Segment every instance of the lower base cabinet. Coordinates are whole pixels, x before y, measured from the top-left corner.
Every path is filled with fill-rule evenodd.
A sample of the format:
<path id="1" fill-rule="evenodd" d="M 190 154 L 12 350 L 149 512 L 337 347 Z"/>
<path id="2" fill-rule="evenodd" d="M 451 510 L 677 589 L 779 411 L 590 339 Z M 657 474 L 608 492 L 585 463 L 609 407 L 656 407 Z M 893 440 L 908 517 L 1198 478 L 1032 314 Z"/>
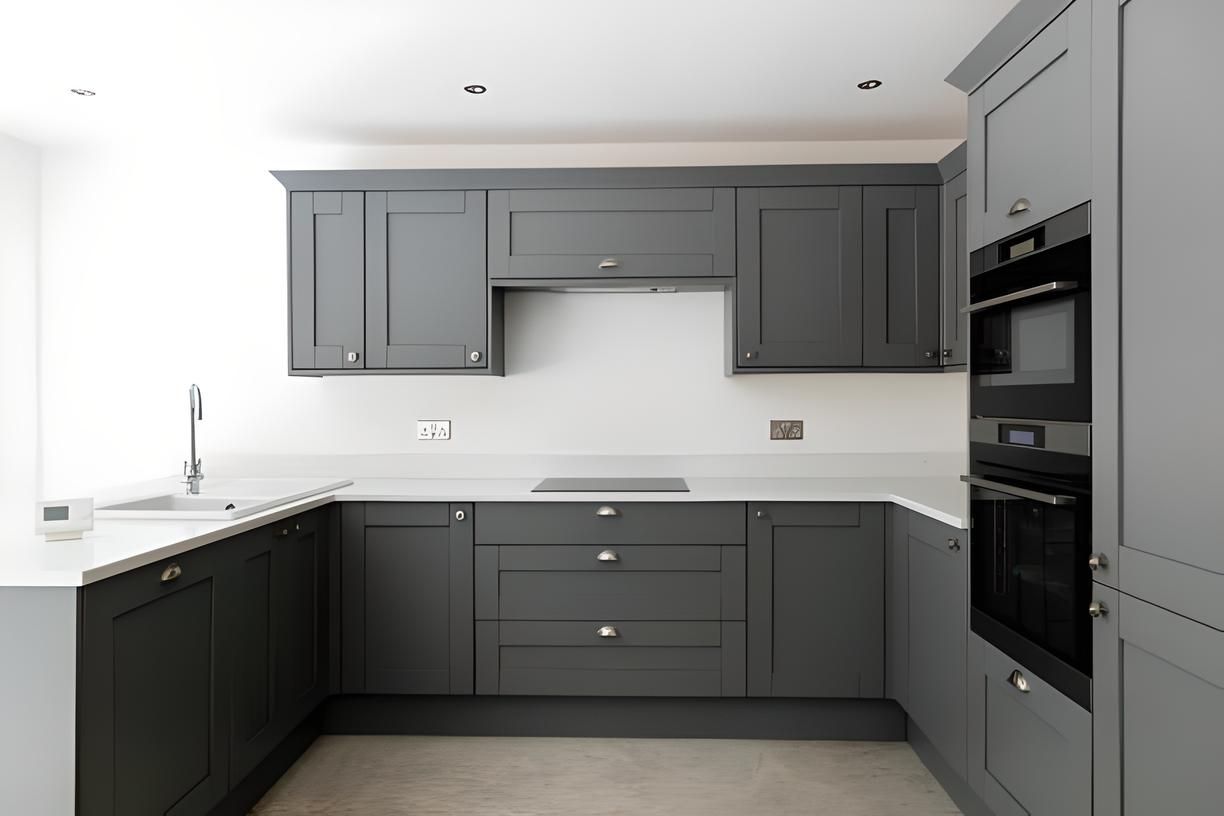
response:
<path id="1" fill-rule="evenodd" d="M 83 591 L 82 649 L 79 679 L 78 730 L 78 815 L 83 816 L 125 816 L 205 814 L 226 795 L 228 782 L 229 643 L 224 625 L 225 596 L 214 547 L 203 547 L 170 560 L 138 569 L 86 587 Z"/>
<path id="2" fill-rule="evenodd" d="M 348 503 L 341 506 L 342 560 L 342 692 L 347 693 L 408 694 L 472 694 L 473 687 L 473 507 L 469 504 L 420 503 Z"/>
<path id="3" fill-rule="evenodd" d="M 884 697 L 884 596 L 885 505 L 840 503 L 754 503 L 748 505 L 748 697 L 812 697 L 877 698 Z"/>
<path id="4" fill-rule="evenodd" d="M 1081 816 L 1092 813 L 1093 733 L 1092 714 L 979 637 L 970 632 L 968 655 L 968 784 L 997 816 Z"/>

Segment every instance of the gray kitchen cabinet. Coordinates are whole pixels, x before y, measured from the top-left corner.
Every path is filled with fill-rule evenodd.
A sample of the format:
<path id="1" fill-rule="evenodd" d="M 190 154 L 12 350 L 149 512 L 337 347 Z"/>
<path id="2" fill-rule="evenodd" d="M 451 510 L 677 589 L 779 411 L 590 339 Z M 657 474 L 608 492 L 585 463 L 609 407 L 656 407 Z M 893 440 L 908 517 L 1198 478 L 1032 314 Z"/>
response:
<path id="1" fill-rule="evenodd" d="M 341 507 L 342 633 L 341 685 L 343 693 L 414 694 L 472 694 L 473 687 L 473 513 L 471 504 L 346 503 Z"/>
<path id="2" fill-rule="evenodd" d="M 941 266 L 942 284 L 942 362 L 944 366 L 963 366 L 968 364 L 968 316 L 960 311 L 969 304 L 969 257 L 967 235 L 968 200 L 967 191 L 967 173 L 961 173 L 945 183 L 941 190 L 942 216 Z"/>
<path id="3" fill-rule="evenodd" d="M 526 189 L 489 191 L 489 243 L 488 266 L 490 278 L 530 279 L 572 278 L 733 277 L 735 273 L 735 189 L 697 187 L 641 189 Z"/>
<path id="4" fill-rule="evenodd" d="M 361 192 L 290 192 L 290 277 L 291 369 L 301 370 L 363 368 L 365 347 L 364 306 L 364 197 Z"/>
<path id="5" fill-rule="evenodd" d="M 225 796 L 228 782 L 229 712 L 227 627 L 214 548 L 206 547 L 90 585 L 83 590 L 78 717 L 78 813 L 82 816 L 127 816 L 131 814 L 205 814 Z"/>
<path id="6" fill-rule="evenodd" d="M 735 369 L 806 367 L 857 367 L 863 364 L 862 189 L 856 186 L 836 187 L 746 188 L 737 189 L 737 283 L 735 299 Z"/>
<path id="7" fill-rule="evenodd" d="M 863 333 L 862 354 L 863 366 L 868 368 L 927 367 L 940 365 L 940 260 L 939 189 L 933 186 L 901 187 L 864 187 L 863 194 Z"/>
<path id="8" fill-rule="evenodd" d="M 968 165 L 970 250 L 976 249 L 1088 201 L 1091 197 L 1091 0 L 1077 0 L 969 95 Z"/>
<path id="9" fill-rule="evenodd" d="M 226 608 L 233 645 L 231 690 L 230 777 L 235 783 L 245 777 L 326 698 L 328 675 L 328 589 L 326 527 L 324 516 L 315 512 L 260 529 L 220 544 L 219 558 L 223 562 Z"/>
<path id="10" fill-rule="evenodd" d="M 483 190 L 366 192 L 365 197 L 365 326 L 367 369 L 487 368 L 489 364 L 488 334 L 489 296 L 485 246 L 486 224 L 486 194 Z"/>
<path id="11" fill-rule="evenodd" d="M 968 628 L 968 540 L 966 531 L 953 528 L 916 513 L 907 511 L 908 587 L 907 599 L 908 635 L 908 674 L 906 711 L 951 768 L 964 779 L 967 771 L 966 756 L 967 721 L 966 656 Z"/>
<path id="12" fill-rule="evenodd" d="M 1092 714 L 1044 682 L 1038 676 L 971 632 L 968 644 L 968 781 L 971 788 L 997 816 L 1081 816 L 1092 813 L 1093 729 Z"/>
<path id="13" fill-rule="evenodd" d="M 885 554 L 885 696 L 898 702 L 903 709 L 908 709 L 909 655 L 909 513 L 907 508 L 894 504 L 887 508 L 887 522 Z"/>
<path id="14" fill-rule="evenodd" d="M 1117 667 L 1122 715 L 1120 732 L 1121 794 L 1124 814 L 1175 812 L 1180 816 L 1209 816 L 1220 813 L 1219 775 L 1221 758 L 1224 754 L 1224 631 L 1207 626 L 1125 594 L 1119 594 L 1116 625 L 1120 638 Z M 1110 759 L 1117 762 L 1117 752 Z"/>
<path id="15" fill-rule="evenodd" d="M 884 597 L 885 505 L 840 503 L 752 503 L 748 509 L 748 697 L 812 697 L 879 698 L 884 696 Z"/>
<path id="16" fill-rule="evenodd" d="M 1204 0 L 1132 0 L 1121 7 L 1121 385 L 1120 389 L 1121 545 L 1117 575 L 1120 590 L 1218 628 L 1224 628 L 1224 558 L 1219 521 L 1220 452 L 1224 449 L 1224 431 L 1210 407 L 1219 401 L 1218 354 L 1210 335 L 1219 322 L 1224 291 L 1215 218 L 1219 196 L 1219 150 L 1219 106 L 1203 104 L 1194 78 L 1219 76 L 1224 69 L 1224 55 L 1215 36 L 1224 24 L 1224 6 Z"/>

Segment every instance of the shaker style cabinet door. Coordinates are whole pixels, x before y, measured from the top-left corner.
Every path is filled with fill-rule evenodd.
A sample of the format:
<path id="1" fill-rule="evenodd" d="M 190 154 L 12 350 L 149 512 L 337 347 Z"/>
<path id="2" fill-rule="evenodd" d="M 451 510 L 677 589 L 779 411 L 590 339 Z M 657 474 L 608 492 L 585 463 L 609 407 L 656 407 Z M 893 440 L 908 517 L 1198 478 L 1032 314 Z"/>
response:
<path id="1" fill-rule="evenodd" d="M 747 370 L 758 368 L 855 367 L 863 365 L 862 188 L 850 187 L 742 188 L 737 191 L 737 268 L 735 369 Z"/>
<path id="2" fill-rule="evenodd" d="M 473 584 L 473 513 L 471 504 L 345 503 L 342 508 L 342 692 L 347 693 L 405 694 L 472 694 L 474 681 Z"/>
<path id="3" fill-rule="evenodd" d="M 482 191 L 395 191 L 365 193 L 365 334 L 367 349 L 366 369 L 455 369 L 488 367 L 488 280 L 486 268 L 486 193 Z"/>
<path id="4" fill-rule="evenodd" d="M 1091 52 L 1092 0 L 1077 0 L 969 96 L 968 161 L 970 250 L 976 249 L 1077 206 L 1091 198 Z"/>
<path id="5" fill-rule="evenodd" d="M 749 505 L 748 540 L 748 697 L 811 697 L 878 698 L 884 697 L 885 636 L 884 601 L 885 506 L 877 504 L 831 503 L 756 503 Z"/>
<path id="6" fill-rule="evenodd" d="M 291 370 L 361 369 L 364 365 L 365 253 L 364 230 L 364 194 L 359 192 L 291 192 L 290 204 Z"/>
<path id="7" fill-rule="evenodd" d="M 967 242 L 967 173 L 962 173 L 947 182 L 941 192 L 943 212 L 942 235 L 942 365 L 947 366 L 968 365 L 968 315 L 961 313 L 961 309 L 969 304 L 969 256 Z"/>
<path id="8" fill-rule="evenodd" d="M 868 367 L 927 367 L 940 365 L 940 272 L 939 197 L 938 186 L 868 187 L 863 189 L 863 366 Z"/>
<path id="9" fill-rule="evenodd" d="M 207 813 L 227 794 L 229 697 L 227 654 L 212 547 L 204 547 L 165 561 L 111 578 L 84 588 L 80 678 L 78 753 L 78 811 L 81 816 L 127 816 L 133 814 L 184 816 Z"/>

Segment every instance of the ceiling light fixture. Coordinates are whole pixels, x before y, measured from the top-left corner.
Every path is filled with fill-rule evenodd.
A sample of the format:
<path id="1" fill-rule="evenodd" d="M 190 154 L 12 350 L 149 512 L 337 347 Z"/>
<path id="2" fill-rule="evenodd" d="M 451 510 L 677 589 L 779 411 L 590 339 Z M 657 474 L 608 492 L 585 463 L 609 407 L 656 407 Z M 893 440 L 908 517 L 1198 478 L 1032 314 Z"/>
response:
<path id="1" fill-rule="evenodd" d="M 872 90 L 878 88 L 882 85 L 882 81 L 875 79 L 857 83 L 857 87 L 862 90 Z"/>
<path id="2" fill-rule="evenodd" d="M 91 97 L 96 96 L 96 92 L 92 90 L 81 88 L 71 88 L 70 92 L 76 95 L 86 97 Z"/>
<path id="3" fill-rule="evenodd" d="M 470 94 L 479 95 L 486 93 L 488 87 L 478 84 L 472 84 L 464 87 L 464 90 Z"/>

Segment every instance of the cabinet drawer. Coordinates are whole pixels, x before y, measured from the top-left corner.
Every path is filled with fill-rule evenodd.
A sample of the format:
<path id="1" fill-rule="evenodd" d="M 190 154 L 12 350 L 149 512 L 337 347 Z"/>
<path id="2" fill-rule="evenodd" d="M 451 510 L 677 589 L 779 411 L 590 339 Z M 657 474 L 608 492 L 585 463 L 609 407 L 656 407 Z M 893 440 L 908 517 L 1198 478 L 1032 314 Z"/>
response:
<path id="1" fill-rule="evenodd" d="M 501 572 L 499 582 L 499 619 L 504 620 L 580 620 L 603 619 L 644 620 L 722 620 L 722 575 L 715 572 Z"/>
<path id="2" fill-rule="evenodd" d="M 722 692 L 722 655 L 719 647 L 656 647 L 642 646 L 608 647 L 527 646 L 523 647 L 500 647 L 500 693 L 514 695 L 678 696 L 719 696 Z"/>
<path id="3" fill-rule="evenodd" d="M 620 545 L 744 545 L 746 536 L 745 506 L 740 503 L 591 502 L 541 503 L 518 502 L 481 504 L 475 532 L 477 545 L 588 545 L 593 546 Z"/>
<path id="4" fill-rule="evenodd" d="M 1089 0 L 1077 0 L 970 96 L 968 149 L 970 249 L 975 249 L 1054 216 L 1091 199 L 1090 149 L 1091 129 L 1091 6 Z"/>
<path id="5" fill-rule="evenodd" d="M 969 635 L 969 783 L 998 816 L 1038 814 L 1045 816 L 1080 816 L 1091 812 L 1092 790 L 1092 715 L 1031 672 L 974 634 Z"/>
<path id="6" fill-rule="evenodd" d="M 494 278 L 606 278 L 734 276 L 734 189 L 688 188 L 682 189 L 583 189 L 490 191 L 489 196 L 489 275 Z"/>
<path id="7" fill-rule="evenodd" d="M 613 548 L 594 546 L 543 546 L 523 545 L 499 547 L 499 567 L 505 571 L 717 571 L 721 570 L 721 548 L 709 546 L 621 546 Z"/>
<path id="8" fill-rule="evenodd" d="M 643 621 L 597 620 L 593 621 L 502 621 L 499 625 L 499 645 L 504 646 L 579 646 L 618 647 L 659 646 L 714 647 L 721 645 L 721 623 L 716 621 Z M 610 625 L 616 629 L 616 637 L 601 636 L 601 629 Z"/>

